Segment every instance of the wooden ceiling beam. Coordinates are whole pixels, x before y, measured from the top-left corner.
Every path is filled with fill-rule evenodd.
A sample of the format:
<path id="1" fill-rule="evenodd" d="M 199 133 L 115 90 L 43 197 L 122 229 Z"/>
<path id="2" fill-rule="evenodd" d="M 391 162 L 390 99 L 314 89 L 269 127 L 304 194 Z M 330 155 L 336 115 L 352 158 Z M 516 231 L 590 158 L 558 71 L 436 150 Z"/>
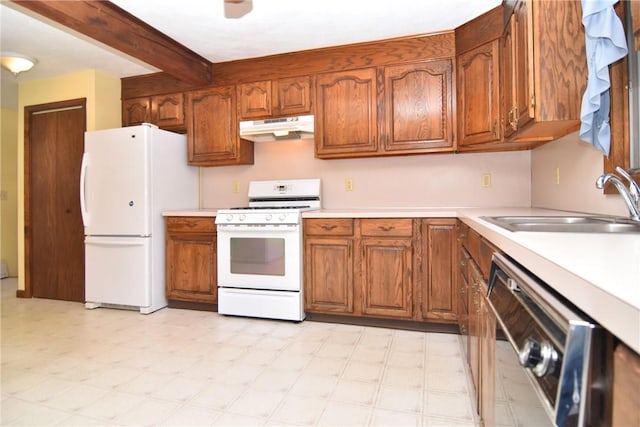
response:
<path id="1" fill-rule="evenodd" d="M 131 56 L 160 69 L 179 79 L 197 86 L 205 86 L 211 82 L 211 63 L 207 60 L 109 1 L 103 0 L 78 0 L 74 1 L 40 0 L 12 0 L 14 3 Z"/>

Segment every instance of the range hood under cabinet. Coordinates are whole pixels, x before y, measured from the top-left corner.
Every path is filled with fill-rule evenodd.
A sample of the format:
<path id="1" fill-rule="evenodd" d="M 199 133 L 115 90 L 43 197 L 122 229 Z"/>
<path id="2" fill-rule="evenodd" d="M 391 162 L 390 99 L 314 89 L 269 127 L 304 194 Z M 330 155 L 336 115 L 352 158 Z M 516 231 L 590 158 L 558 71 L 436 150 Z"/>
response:
<path id="1" fill-rule="evenodd" d="M 255 142 L 264 142 L 284 140 L 303 139 L 313 139 L 314 135 L 314 115 L 305 115 L 303 116 L 275 118 L 261 120 L 241 121 L 239 125 L 240 135 L 241 138 Z"/>

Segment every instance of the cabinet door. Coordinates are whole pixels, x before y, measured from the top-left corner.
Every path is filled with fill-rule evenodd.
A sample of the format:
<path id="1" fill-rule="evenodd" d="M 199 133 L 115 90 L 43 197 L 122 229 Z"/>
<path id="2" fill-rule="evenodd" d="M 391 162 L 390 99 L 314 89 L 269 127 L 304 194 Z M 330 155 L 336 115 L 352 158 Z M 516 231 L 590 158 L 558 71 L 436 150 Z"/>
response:
<path id="1" fill-rule="evenodd" d="M 422 240 L 423 247 L 422 251 L 424 259 L 421 281 L 421 298 L 422 318 L 426 320 L 457 322 L 457 307 L 458 297 L 455 284 L 455 275 L 457 270 L 456 257 L 456 219 L 430 219 L 423 221 Z"/>
<path id="2" fill-rule="evenodd" d="M 500 96 L 499 63 L 499 40 L 494 40 L 462 54 L 458 58 L 457 73 L 458 131 L 458 144 L 460 148 L 467 146 L 497 142 L 501 141 L 500 124 Z"/>
<path id="3" fill-rule="evenodd" d="M 151 122 L 151 100 L 147 97 L 140 97 L 131 99 L 123 100 L 122 105 L 122 126 L 131 126 L 138 125 L 145 122 Z"/>
<path id="4" fill-rule="evenodd" d="M 168 230 L 166 236 L 166 289 L 167 299 L 171 299 L 194 302 L 217 303 L 217 245 L 215 233 L 197 232 L 180 232 Z M 198 224 L 194 224 L 195 228 L 198 229 Z"/>
<path id="5" fill-rule="evenodd" d="M 514 65 L 513 74 L 515 82 L 514 107 L 515 127 L 519 129 L 526 125 L 534 116 L 533 84 L 534 74 L 531 68 L 532 54 L 532 47 L 529 39 L 530 13 L 528 9 L 527 1 L 518 1 L 512 17 L 514 21 Z"/>
<path id="6" fill-rule="evenodd" d="M 484 426 L 491 426 L 495 425 L 495 368 L 496 324 L 497 320 L 494 314 L 491 310 L 484 296 L 487 290 L 482 288 L 482 295 L 480 301 L 480 312 L 482 323 L 482 334 L 480 344 L 480 383 L 481 385 L 479 395 L 479 412 Z"/>
<path id="7" fill-rule="evenodd" d="M 502 38 L 500 51 L 502 56 L 502 70 L 501 74 L 502 88 L 502 99 L 503 135 L 505 139 L 510 137 L 517 129 L 517 118 L 515 114 L 516 109 L 515 102 L 516 95 L 515 82 L 515 38 L 515 18 L 512 16 L 509 20 Z"/>
<path id="8" fill-rule="evenodd" d="M 375 68 L 369 68 L 342 72 L 322 74 L 316 78 L 315 156 L 321 158 L 359 157 L 374 154 L 378 151 L 377 119 L 377 95 L 376 72 Z"/>
<path id="9" fill-rule="evenodd" d="M 452 65 L 450 60 L 440 60 L 416 64 L 386 67 L 384 71 L 385 77 L 384 95 L 385 99 L 385 117 L 382 122 L 384 127 L 379 133 L 384 140 L 384 152 L 408 153 L 453 150 Z"/>
<path id="10" fill-rule="evenodd" d="M 300 114 L 307 114 L 311 113 L 312 105 L 312 92 L 311 77 L 306 76 L 301 77 L 287 78 L 279 79 L 273 82 L 273 93 L 277 98 L 276 113 L 282 116 Z"/>
<path id="11" fill-rule="evenodd" d="M 234 86 L 221 87 L 187 92 L 185 96 L 187 125 L 188 157 L 189 164 L 201 166 L 208 166 L 242 164 L 253 164 L 253 144 L 239 138 L 236 110 L 236 95 Z"/>
<path id="12" fill-rule="evenodd" d="M 268 117 L 272 115 L 272 85 L 271 80 L 241 84 L 238 86 L 239 106 L 239 111 L 240 119 L 247 119 Z"/>
<path id="13" fill-rule="evenodd" d="M 412 285 L 412 239 L 408 238 L 389 239 L 377 238 L 361 238 L 362 256 L 361 272 L 362 314 L 369 315 L 410 319 L 413 314 Z"/>
<path id="14" fill-rule="evenodd" d="M 304 287 L 305 299 L 305 311 L 314 312 L 340 314 L 354 314 L 353 279 L 353 239 L 345 238 L 331 238 L 309 237 L 305 239 Z"/>
<path id="15" fill-rule="evenodd" d="M 152 124 L 153 123 L 164 129 L 180 129 L 184 127 L 184 109 L 183 94 L 180 93 L 166 95 L 154 96 L 151 99 Z"/>

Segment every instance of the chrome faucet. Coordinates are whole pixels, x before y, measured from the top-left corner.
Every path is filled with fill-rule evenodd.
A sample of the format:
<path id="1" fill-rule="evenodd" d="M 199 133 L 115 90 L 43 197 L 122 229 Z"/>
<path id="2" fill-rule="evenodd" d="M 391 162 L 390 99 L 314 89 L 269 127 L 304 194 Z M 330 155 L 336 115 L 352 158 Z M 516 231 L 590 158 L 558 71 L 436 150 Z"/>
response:
<path id="1" fill-rule="evenodd" d="M 608 182 L 612 183 L 619 192 L 628 208 L 631 219 L 636 221 L 640 221 L 640 187 L 630 175 L 639 172 L 638 168 L 627 171 L 618 166 L 616 170 L 617 173 L 628 181 L 629 181 L 629 187 L 627 188 L 621 179 L 613 173 L 601 175 L 596 181 L 596 188 L 603 189 Z"/>

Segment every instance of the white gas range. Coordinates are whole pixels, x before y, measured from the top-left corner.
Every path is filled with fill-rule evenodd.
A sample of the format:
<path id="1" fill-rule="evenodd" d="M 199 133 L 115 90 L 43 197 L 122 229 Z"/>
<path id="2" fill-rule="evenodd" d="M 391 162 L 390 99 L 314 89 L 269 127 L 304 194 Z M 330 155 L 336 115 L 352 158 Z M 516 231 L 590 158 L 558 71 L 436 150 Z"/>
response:
<path id="1" fill-rule="evenodd" d="M 218 235 L 218 312 L 222 314 L 299 321 L 305 318 L 303 306 L 303 273 L 302 212 L 321 208 L 321 186 L 319 178 L 301 180 L 253 181 L 249 184 L 249 207 L 218 210 L 216 220 Z"/>

